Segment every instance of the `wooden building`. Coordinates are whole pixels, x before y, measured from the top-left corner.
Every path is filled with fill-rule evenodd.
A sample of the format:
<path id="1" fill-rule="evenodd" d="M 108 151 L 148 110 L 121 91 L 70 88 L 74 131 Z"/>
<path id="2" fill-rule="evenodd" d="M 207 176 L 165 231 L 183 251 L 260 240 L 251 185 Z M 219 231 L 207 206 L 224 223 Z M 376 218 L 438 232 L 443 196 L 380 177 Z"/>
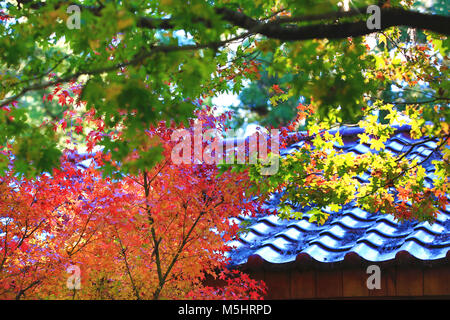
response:
<path id="1" fill-rule="evenodd" d="M 415 258 L 407 252 L 398 252 L 394 260 L 377 263 L 365 261 L 356 255 L 350 254 L 342 262 L 325 264 L 314 261 L 308 256 L 300 255 L 293 264 L 273 265 L 265 262 L 258 256 L 251 257 L 248 263 L 241 267 L 254 278 L 264 280 L 269 289 L 266 299 L 355 299 L 369 299 L 378 298 L 389 299 L 393 298 L 450 299 L 450 251 L 445 258 L 434 261 L 422 261 Z M 376 275 L 369 267 L 374 265 L 379 267 L 380 282 L 378 287 L 374 287 L 370 277 Z"/>

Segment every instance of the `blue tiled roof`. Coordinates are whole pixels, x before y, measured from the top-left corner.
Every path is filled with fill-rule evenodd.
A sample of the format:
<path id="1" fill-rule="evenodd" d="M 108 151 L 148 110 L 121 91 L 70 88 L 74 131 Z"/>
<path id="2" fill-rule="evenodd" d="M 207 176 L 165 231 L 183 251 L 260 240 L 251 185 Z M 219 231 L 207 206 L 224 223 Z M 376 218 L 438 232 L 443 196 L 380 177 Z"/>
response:
<path id="1" fill-rule="evenodd" d="M 236 266 L 246 264 L 250 257 L 257 257 L 270 264 L 281 264 L 293 262 L 300 256 L 306 256 L 320 263 L 342 262 L 347 255 L 355 255 L 367 261 L 380 262 L 395 259 L 398 253 L 406 252 L 417 259 L 429 261 L 449 257 L 450 245 L 450 206 L 441 209 L 435 223 L 412 221 L 401 223 L 391 215 L 384 215 L 367 212 L 350 203 L 336 213 L 322 209 L 331 215 L 323 226 L 308 222 L 310 215 L 304 212 L 302 219 L 281 220 L 277 215 L 257 215 L 251 218 L 239 217 L 240 222 L 247 219 L 246 230 L 239 238 L 231 243 L 236 248 L 230 252 L 231 264 Z M 410 149 L 410 145 L 419 140 L 412 140 L 409 136 L 409 126 L 399 127 L 393 136 L 385 143 L 386 149 L 395 154 L 399 154 Z M 370 150 L 369 145 L 360 144 L 356 135 L 363 130 L 359 128 L 341 128 L 340 132 L 344 137 L 344 147 L 335 146 L 347 152 L 361 154 Z M 431 140 L 416 147 L 406 157 L 410 159 L 417 158 L 421 161 L 425 160 L 437 145 Z M 424 164 L 428 176 L 426 181 L 431 184 L 434 171 L 431 161 L 440 157 L 440 154 L 432 154 Z M 273 194 L 264 205 L 269 209 L 275 209 L 280 203 L 281 194 Z M 291 145 L 280 153 L 283 155 L 292 152 L 305 142 L 301 141 Z M 368 175 L 360 179 L 367 181 Z"/>

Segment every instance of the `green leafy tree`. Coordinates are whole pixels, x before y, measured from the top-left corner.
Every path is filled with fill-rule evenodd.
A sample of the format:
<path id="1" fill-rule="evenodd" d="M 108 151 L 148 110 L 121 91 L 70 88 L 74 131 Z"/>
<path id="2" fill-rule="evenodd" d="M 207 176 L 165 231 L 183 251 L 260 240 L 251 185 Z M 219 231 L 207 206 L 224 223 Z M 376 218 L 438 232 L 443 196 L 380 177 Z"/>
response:
<path id="1" fill-rule="evenodd" d="M 338 109 L 342 121 L 353 121 L 363 115 L 364 95 L 376 93 L 383 81 L 365 76 L 373 69 L 374 57 L 366 52 L 362 36 L 376 32 L 380 33 L 395 26 L 402 26 L 430 31 L 435 39 L 448 34 L 449 18 L 443 15 L 423 13 L 411 9 L 411 4 L 398 1 L 387 1 L 381 8 L 381 31 L 367 28 L 367 1 L 353 1 L 349 10 L 343 11 L 339 1 L 299 1 L 295 0 L 269 1 L 228 0 L 218 1 L 191 0 L 188 5 L 180 0 L 146 1 L 96 1 L 70 2 L 51 0 L 46 2 L 23 0 L 3 4 L 0 32 L 0 108 L 0 132 L 5 144 L 10 143 L 15 147 L 18 163 L 26 163 L 39 172 L 57 164 L 54 160 L 60 149 L 54 132 L 29 121 L 31 109 L 25 99 L 38 90 L 52 90 L 57 85 L 68 85 L 75 80 L 83 82 L 82 99 L 89 103 L 80 113 L 93 109 L 98 117 L 104 118 L 107 131 L 122 127 L 122 140 L 104 139 L 103 143 L 117 161 L 125 159 L 129 151 L 136 149 L 139 140 L 134 137 L 143 133 L 149 125 L 166 118 L 185 123 L 196 107 L 191 102 L 199 98 L 231 91 L 240 93 L 244 81 L 254 79 L 257 74 L 245 71 L 246 57 L 255 50 L 273 54 L 273 62 L 268 69 L 269 74 L 281 79 L 285 74 L 296 74 L 290 83 L 289 96 L 313 96 L 320 116 L 327 119 L 330 110 Z M 80 8 L 80 29 L 69 29 L 67 21 L 74 18 L 66 9 L 74 4 Z M 20 104 L 14 111 L 5 110 L 16 101 Z"/>
<path id="2" fill-rule="evenodd" d="M 260 78 L 253 81 L 240 92 L 239 97 L 241 105 L 235 108 L 236 111 L 243 110 L 249 112 L 248 122 L 256 122 L 263 126 L 269 127 L 270 126 L 276 127 L 285 126 L 294 119 L 297 113 L 297 106 L 299 102 L 299 97 L 291 96 L 284 94 L 280 97 L 283 92 L 289 88 L 289 83 L 294 79 L 295 75 L 291 73 L 283 75 L 279 78 L 271 75 L 267 70 L 274 58 L 270 53 L 265 56 L 257 57 L 253 60 L 258 63 Z"/>

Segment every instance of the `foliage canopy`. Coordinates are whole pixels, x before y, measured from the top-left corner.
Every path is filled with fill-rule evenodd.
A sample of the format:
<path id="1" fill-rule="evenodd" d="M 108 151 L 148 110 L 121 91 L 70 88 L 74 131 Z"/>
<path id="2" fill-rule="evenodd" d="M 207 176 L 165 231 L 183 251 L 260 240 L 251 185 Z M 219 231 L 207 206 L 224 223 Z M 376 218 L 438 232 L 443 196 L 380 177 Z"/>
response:
<path id="1" fill-rule="evenodd" d="M 433 221 L 439 208 L 447 205 L 449 167 L 449 122 L 448 40 L 450 20 L 444 2 L 438 0 L 432 8 L 407 0 L 379 1 L 381 29 L 369 29 L 367 25 L 369 1 L 350 1 L 254 0 L 70 1 L 48 0 L 44 2 L 23 0 L 1 2 L 0 23 L 0 212 L 1 224 L 0 237 L 0 296 L 21 298 L 37 289 L 36 298 L 51 292 L 62 297 L 61 282 L 67 264 L 80 263 L 90 268 L 89 286 L 79 294 L 86 298 L 112 295 L 135 298 L 236 296 L 259 297 L 264 287 L 244 275 L 227 277 L 230 290 L 219 291 L 202 287 L 198 279 L 206 272 L 214 276 L 216 268 L 224 268 L 223 236 L 231 240 L 239 230 L 227 221 L 245 209 L 257 212 L 243 196 L 259 195 L 261 201 L 275 190 L 285 190 L 284 199 L 312 208 L 312 220 L 324 224 L 323 206 L 335 211 L 352 200 L 366 210 L 394 214 L 397 218 Z M 279 172 L 271 176 L 260 176 L 261 165 L 224 167 L 220 175 L 217 166 L 177 166 L 169 162 L 170 134 L 175 128 L 190 127 L 195 116 L 211 124 L 217 120 L 203 100 L 226 93 L 241 94 L 241 100 L 267 102 L 251 89 L 256 82 L 265 86 L 263 95 L 269 95 L 271 109 L 286 102 L 295 107 L 295 118 L 281 130 L 284 145 L 300 138 L 307 142 L 300 150 L 280 160 Z M 344 125 L 365 128 L 358 138 L 371 149 L 363 155 L 340 153 L 334 146 L 343 144 L 339 131 L 329 131 Z M 384 144 L 395 131 L 394 125 L 410 124 L 410 136 L 417 140 L 398 156 L 387 151 Z M 82 173 L 70 163 L 70 151 L 78 151 L 97 152 L 104 175 L 92 168 Z M 74 4 L 80 8 L 80 28 L 69 29 L 67 7 Z M 412 149 L 428 143 L 429 155 L 423 159 L 414 155 Z M 428 160 L 436 166 L 430 185 L 422 165 Z M 297 216 L 287 204 L 279 213 L 285 217 Z M 370 174 L 369 183 L 359 183 L 357 175 Z M 302 127 L 307 134 L 288 135 Z"/>

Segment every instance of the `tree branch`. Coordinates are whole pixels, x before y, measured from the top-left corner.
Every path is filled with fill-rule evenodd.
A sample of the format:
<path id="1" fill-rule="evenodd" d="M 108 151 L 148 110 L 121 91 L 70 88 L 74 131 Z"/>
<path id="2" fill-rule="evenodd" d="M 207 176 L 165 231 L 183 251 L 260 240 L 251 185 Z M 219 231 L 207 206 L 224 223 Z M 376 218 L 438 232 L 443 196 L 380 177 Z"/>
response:
<path id="1" fill-rule="evenodd" d="M 235 25 L 248 30 L 258 28 L 258 33 L 267 37 L 284 41 L 293 41 L 317 39 L 341 39 L 349 37 L 356 37 L 365 35 L 395 26 L 404 26 L 432 31 L 446 35 L 450 35 L 450 17 L 429 14 L 406 10 L 399 8 L 384 8 L 380 10 L 381 14 L 381 30 L 372 30 L 367 27 L 366 19 L 354 22 L 347 22 L 331 24 L 319 24 L 299 27 L 295 26 L 282 26 L 279 24 L 289 19 L 279 19 L 266 23 L 262 23 L 240 12 L 224 8 L 220 8 L 215 11 L 220 13 L 225 20 Z M 332 17 L 332 14 L 305 17 L 309 19 L 326 18 Z M 345 16 L 346 14 L 336 12 L 334 16 L 339 17 Z M 353 10 L 347 16 L 355 15 L 360 12 Z M 302 21 L 300 16 L 294 20 Z"/>
<path id="2" fill-rule="evenodd" d="M 144 60 L 150 57 L 156 53 L 167 53 L 177 51 L 192 51 L 211 48 L 216 48 L 247 37 L 250 33 L 245 33 L 227 40 L 211 42 L 200 44 L 177 46 L 179 45 L 163 45 L 155 46 L 147 50 L 142 51 L 139 53 L 131 60 L 106 67 L 90 70 L 84 70 L 46 82 L 25 87 L 17 94 L 10 97 L 0 102 L 0 108 L 8 105 L 22 97 L 28 92 L 44 89 L 55 85 L 69 82 L 75 80 L 79 77 L 84 75 L 91 76 L 114 71 L 125 67 L 139 64 Z"/>
<path id="3" fill-rule="evenodd" d="M 133 277 L 131 271 L 128 261 L 126 253 L 127 249 L 123 244 L 119 235 L 118 231 L 116 227 L 114 227 L 114 228 L 116 232 L 120 247 L 120 252 L 124 259 L 125 267 L 126 265 L 126 270 L 130 280 L 132 287 L 134 293 L 137 300 L 141 300 L 139 291 L 136 285 Z"/>
<path id="4" fill-rule="evenodd" d="M 202 211 L 198 216 L 183 239 L 177 251 L 173 257 L 163 276 L 160 279 L 158 288 L 156 290 L 153 295 L 153 299 L 156 300 L 158 299 L 161 292 L 166 281 L 167 277 L 170 273 L 172 269 L 177 261 L 185 246 L 188 242 L 190 236 L 203 215 L 206 213 Z"/>
<path id="5" fill-rule="evenodd" d="M 38 279 L 30 283 L 26 288 L 22 289 L 20 289 L 16 296 L 15 300 L 20 300 L 21 296 L 24 296 L 26 292 L 27 291 L 33 287 L 41 283 L 41 280 Z"/>
<path id="6" fill-rule="evenodd" d="M 285 23 L 327 20 L 334 20 L 345 17 L 352 17 L 362 15 L 367 15 L 367 6 L 357 8 L 353 8 L 347 11 L 333 12 L 328 13 L 295 17 L 286 17 L 276 18 L 266 23 L 261 21 L 268 19 L 256 20 L 242 13 L 232 9 L 224 8 L 214 8 L 215 12 L 223 17 L 223 19 L 233 25 L 249 30 L 258 28 L 258 33 L 265 36 L 285 41 L 293 41 L 328 38 L 329 39 L 343 39 L 347 37 L 357 37 L 375 32 L 380 30 L 367 29 L 366 19 L 355 22 L 332 24 L 323 24 L 300 27 L 284 27 L 279 25 Z M 392 8 L 386 7 L 380 9 L 381 17 L 381 30 L 394 26 L 404 26 L 412 28 L 425 29 L 446 35 L 450 35 L 450 17 L 407 10 L 400 8 Z M 176 24 L 173 18 L 160 18 L 138 17 L 137 22 L 138 27 L 150 29 L 172 29 L 176 28 Z M 83 10 L 87 10 L 100 17 L 103 7 L 89 6 L 73 2 L 60 2 L 54 7 L 57 8 L 63 5 L 75 4 Z M 192 23 L 202 23 L 207 27 L 212 27 L 212 22 L 207 19 L 198 17 L 193 19 Z M 31 9 L 39 9 L 47 4 L 43 2 L 37 2 L 30 5 Z M 30 0 L 22 0 L 21 3 L 28 3 L 33 2 Z"/>

